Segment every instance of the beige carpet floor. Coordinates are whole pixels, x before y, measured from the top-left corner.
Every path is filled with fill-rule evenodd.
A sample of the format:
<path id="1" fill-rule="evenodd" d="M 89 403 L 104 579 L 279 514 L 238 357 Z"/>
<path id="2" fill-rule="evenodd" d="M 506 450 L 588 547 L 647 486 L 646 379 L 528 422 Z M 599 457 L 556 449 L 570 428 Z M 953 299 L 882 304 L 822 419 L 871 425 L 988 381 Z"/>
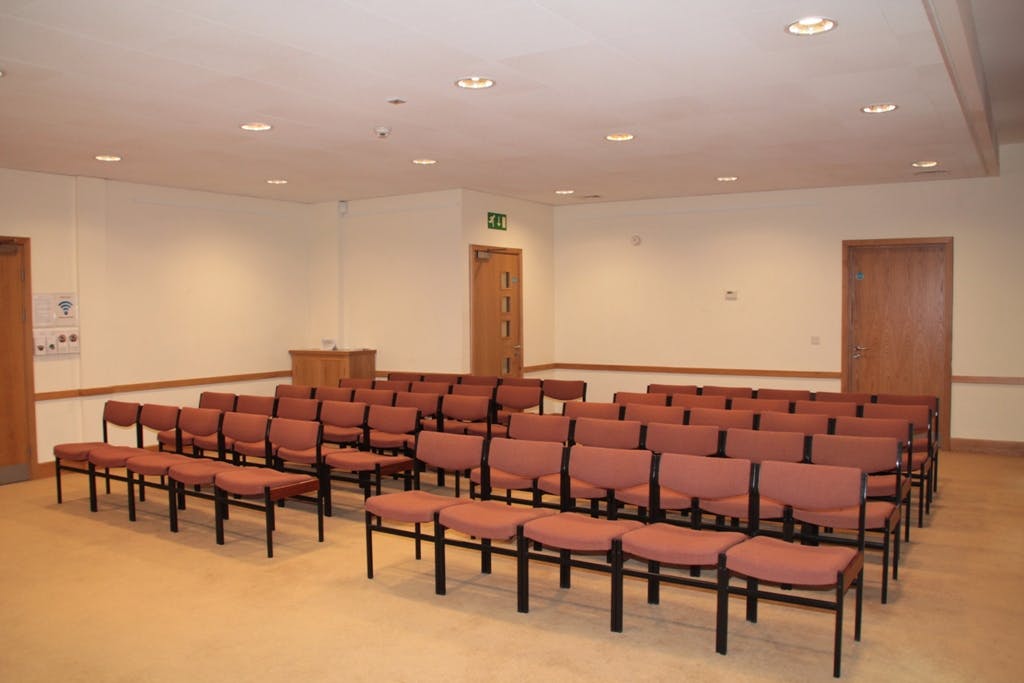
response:
<path id="1" fill-rule="evenodd" d="M 337 487 L 335 516 L 326 520 L 326 543 L 315 542 L 315 517 L 307 506 L 293 505 L 280 512 L 273 560 L 265 557 L 262 516 L 238 509 L 228 523 L 226 546 L 215 545 L 210 503 L 191 500 L 179 534 L 170 534 L 162 491 L 140 506 L 139 521 L 129 523 L 123 486 L 101 499 L 99 513 L 88 512 L 86 477 L 65 476 L 65 504 L 56 505 L 52 479 L 0 486 L 0 681 L 446 681 L 810 681 L 831 679 L 832 614 L 763 603 L 758 624 L 745 623 L 741 600 L 733 598 L 728 656 L 714 653 L 714 594 L 665 586 L 660 606 L 647 605 L 642 582 L 626 581 L 624 634 L 608 631 L 608 577 L 576 571 L 572 590 L 559 590 L 555 566 L 531 565 L 531 613 L 516 613 L 514 563 L 496 556 L 492 576 L 480 575 L 475 552 L 450 549 L 448 596 L 435 596 L 430 549 L 421 562 L 413 558 L 411 540 L 376 535 L 376 579 L 366 579 L 360 498 Z M 924 529 L 915 528 L 888 605 L 879 604 L 880 563 L 874 554 L 868 559 L 863 641 L 853 642 L 851 608 L 844 643 L 844 681 L 1024 681 L 1024 458 L 943 452 L 940 491 Z"/>

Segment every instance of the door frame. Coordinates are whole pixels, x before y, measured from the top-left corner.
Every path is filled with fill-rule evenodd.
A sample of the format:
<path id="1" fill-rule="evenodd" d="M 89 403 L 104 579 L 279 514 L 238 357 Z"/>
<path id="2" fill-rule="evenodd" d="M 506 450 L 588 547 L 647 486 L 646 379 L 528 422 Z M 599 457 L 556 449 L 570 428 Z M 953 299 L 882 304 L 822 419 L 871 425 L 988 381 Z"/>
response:
<path id="1" fill-rule="evenodd" d="M 522 376 L 523 361 L 525 357 L 525 339 L 523 323 L 523 293 L 522 288 L 523 250 L 519 248 L 494 246 L 478 244 L 469 244 L 469 325 L 470 341 L 469 348 L 471 372 L 477 372 L 473 365 L 476 356 L 475 347 L 477 339 L 475 327 L 475 305 L 474 284 L 475 270 L 473 266 L 476 259 L 476 252 L 483 251 L 515 256 L 518 264 L 519 280 L 517 284 L 519 292 L 519 306 L 516 312 L 518 319 L 518 327 L 520 334 L 520 371 L 518 376 Z"/>
<path id="2" fill-rule="evenodd" d="M 901 238 L 854 240 L 842 240 L 842 299 L 843 303 L 841 385 L 844 391 L 851 387 L 853 374 L 852 349 L 854 344 L 852 324 L 853 305 L 853 292 L 850 286 L 850 261 L 851 251 L 856 248 L 889 247 L 919 247 L 924 246 L 941 247 L 944 259 L 944 277 L 947 285 L 943 291 L 944 298 L 943 303 L 945 326 L 941 336 L 941 342 L 944 346 L 942 376 L 942 391 L 939 396 L 940 402 L 940 435 L 943 443 L 950 444 L 952 366 L 953 266 L 953 237 L 928 237 L 924 238 Z"/>
<path id="3" fill-rule="evenodd" d="M 0 243 L 16 245 L 20 254 L 23 286 L 21 303 L 25 315 L 22 336 L 22 345 L 26 369 L 24 396 L 24 404 L 27 423 L 26 435 L 28 440 L 27 453 L 30 479 L 53 475 L 54 470 L 53 463 L 39 463 L 38 456 L 35 409 L 34 368 L 34 343 L 32 326 L 33 322 L 32 313 L 31 238 L 0 236 Z M 7 369 L 4 365 L 5 376 Z"/>

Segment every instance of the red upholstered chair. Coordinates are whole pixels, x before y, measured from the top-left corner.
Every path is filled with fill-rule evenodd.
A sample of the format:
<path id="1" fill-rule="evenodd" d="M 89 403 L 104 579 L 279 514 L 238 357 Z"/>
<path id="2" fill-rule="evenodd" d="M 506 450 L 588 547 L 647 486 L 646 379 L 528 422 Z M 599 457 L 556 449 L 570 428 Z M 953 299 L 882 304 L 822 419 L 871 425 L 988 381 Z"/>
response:
<path id="1" fill-rule="evenodd" d="M 415 461 L 410 455 L 380 451 L 376 452 L 363 448 L 345 447 L 338 449 L 329 449 L 324 451 L 324 460 L 328 470 L 328 479 L 333 480 L 355 483 L 363 493 L 364 500 L 373 494 L 380 495 L 382 490 L 382 479 L 388 476 L 402 476 L 406 490 L 411 487 Z M 333 503 L 332 489 L 329 484 L 324 491 L 325 514 L 332 516 Z"/>
<path id="2" fill-rule="evenodd" d="M 574 419 L 582 417 L 619 420 L 623 414 L 624 406 L 620 404 L 604 402 L 592 402 L 572 401 L 563 404 L 563 415 Z"/>
<path id="3" fill-rule="evenodd" d="M 178 424 L 176 443 L 177 452 L 195 457 L 205 456 L 207 452 L 212 453 L 216 459 L 222 451 L 221 436 L 221 424 L 224 414 L 221 410 L 206 408 L 194 408 L 186 406 L 181 409 Z"/>
<path id="4" fill-rule="evenodd" d="M 277 400 L 274 417 L 298 420 L 317 421 L 320 408 L 320 402 L 312 398 L 282 397 Z"/>
<path id="5" fill-rule="evenodd" d="M 486 396 L 453 394 L 443 396 L 441 407 L 441 419 L 443 430 L 448 433 L 465 434 L 469 425 L 476 423 L 484 426 L 483 436 L 489 437 L 492 417 L 492 400 Z"/>
<path id="6" fill-rule="evenodd" d="M 380 494 L 367 498 L 364 503 L 367 574 L 368 578 L 374 578 L 373 547 L 373 533 L 385 533 L 415 539 L 415 558 L 420 560 L 422 540 L 433 541 L 433 535 L 423 535 L 422 524 L 434 522 L 436 514 L 448 506 L 466 504 L 473 501 L 467 498 L 420 490 L 419 471 L 415 467 L 412 479 L 412 489 L 400 492 Z M 440 470 L 455 471 L 465 471 L 481 466 L 486 441 L 482 436 L 424 431 L 420 433 L 416 449 L 417 459 L 425 464 Z M 385 520 L 402 523 L 402 527 L 383 524 Z M 413 530 L 408 529 L 407 524 L 414 524 Z"/>
<path id="7" fill-rule="evenodd" d="M 831 391 L 816 391 L 813 396 L 813 400 L 817 401 L 828 402 L 853 403 L 860 407 L 872 401 L 872 394 L 865 392 Z"/>
<path id="8" fill-rule="evenodd" d="M 651 393 L 663 393 L 671 396 L 675 394 L 681 394 L 698 395 L 698 385 L 692 385 L 666 384 L 656 383 L 652 383 L 647 386 L 647 391 Z"/>
<path id="9" fill-rule="evenodd" d="M 729 408 L 734 409 L 751 410 L 758 414 L 769 411 L 784 412 L 788 412 L 790 408 L 790 400 L 782 398 L 758 398 L 736 397 L 730 400 Z"/>
<path id="10" fill-rule="evenodd" d="M 338 384 L 339 387 L 358 389 L 372 389 L 374 380 L 371 378 L 340 378 Z"/>
<path id="11" fill-rule="evenodd" d="M 724 396 L 730 398 L 744 397 L 749 398 L 753 397 L 755 390 L 751 387 L 723 386 L 708 385 L 703 385 L 700 390 L 701 395 L 710 396 Z"/>
<path id="12" fill-rule="evenodd" d="M 855 585 L 855 640 L 860 640 L 863 597 L 865 478 L 860 469 L 775 461 L 764 461 L 755 480 L 759 499 L 780 501 L 785 507 L 784 538 L 776 538 L 759 535 L 731 547 L 719 556 L 717 604 L 716 651 L 723 655 L 727 653 L 729 594 L 738 594 L 746 597 L 746 619 L 756 623 L 759 600 L 766 599 L 806 607 L 824 608 L 835 612 L 833 676 L 840 676 L 844 599 L 847 591 Z M 806 520 L 813 524 L 821 522 L 830 512 L 846 508 L 858 509 L 859 521 L 855 547 L 793 544 L 793 524 Z M 818 591 L 834 591 L 834 600 L 827 600 L 823 597 L 806 597 L 791 590 L 771 591 L 762 584 L 774 584 Z M 732 575 L 745 579 L 740 585 L 729 585 Z M 804 630 L 803 637 L 808 640 L 816 638 L 813 633 Z"/>
<path id="13" fill-rule="evenodd" d="M 319 401 L 338 401 L 351 402 L 355 390 L 349 387 L 316 386 L 314 393 L 314 398 Z"/>
<path id="14" fill-rule="evenodd" d="M 755 393 L 756 398 L 771 398 L 776 399 L 780 398 L 788 400 L 791 404 L 798 400 L 812 400 L 812 393 L 810 390 L 798 389 L 784 389 L 760 388 Z"/>
<path id="15" fill-rule="evenodd" d="M 932 499 L 934 466 L 933 418 L 930 408 L 926 405 L 888 404 L 870 403 L 863 406 L 863 417 L 908 420 L 912 426 L 913 436 L 908 454 L 911 484 L 919 488 L 918 527 L 923 527 L 924 513 L 930 513 L 930 504 Z"/>
<path id="16" fill-rule="evenodd" d="M 688 409 L 699 408 L 727 409 L 728 398 L 724 396 L 712 395 L 707 396 L 695 394 L 683 393 L 671 394 L 670 405 L 682 407 Z"/>
<path id="17" fill-rule="evenodd" d="M 510 416 L 534 409 L 538 409 L 542 400 L 542 394 L 540 386 L 514 386 L 502 384 L 498 386 L 495 395 L 495 419 L 490 428 L 491 437 L 503 437 L 507 435 L 507 427 Z M 487 425 L 472 425 L 467 428 L 467 433 L 483 434 Z"/>
<path id="18" fill-rule="evenodd" d="M 532 378 L 512 377 L 508 376 L 502 378 L 501 385 L 504 386 L 515 386 L 534 387 L 541 388 L 544 381 L 539 378 Z"/>
<path id="19" fill-rule="evenodd" d="M 822 414 L 832 418 L 842 416 L 855 417 L 859 415 L 860 409 L 859 404 L 851 401 L 825 400 L 817 400 L 809 401 L 799 400 L 794 403 L 793 409 L 794 413 L 801 414 Z"/>
<path id="20" fill-rule="evenodd" d="M 279 384 L 275 389 L 275 398 L 292 398 L 311 399 L 314 395 L 315 387 L 307 385 Z"/>
<path id="21" fill-rule="evenodd" d="M 234 412 L 261 415 L 269 417 L 274 415 L 276 400 L 273 396 L 239 395 L 236 401 Z"/>
<path id="22" fill-rule="evenodd" d="M 396 392 L 408 392 L 412 380 L 389 379 L 385 380 L 375 380 L 373 383 L 372 388 L 377 389 L 384 389 Z"/>
<path id="23" fill-rule="evenodd" d="M 571 418 L 561 415 L 546 415 L 530 413 L 517 413 L 510 416 L 507 434 L 507 438 L 557 442 L 565 447 L 569 443 L 572 424 Z"/>
<path id="24" fill-rule="evenodd" d="M 365 403 L 368 405 L 378 405 L 393 406 L 395 401 L 396 391 L 385 389 L 356 388 L 353 394 L 353 401 Z"/>
<path id="25" fill-rule="evenodd" d="M 69 471 L 88 475 L 90 467 L 88 457 L 91 450 L 99 447 L 111 445 L 110 441 L 115 434 L 111 427 L 118 427 L 129 434 L 133 445 L 138 446 L 141 441 L 141 427 L 139 420 L 142 405 L 135 403 L 110 400 L 105 403 L 102 418 L 102 441 L 77 442 L 57 444 L 54 448 L 57 502 L 62 504 L 62 472 Z M 93 478 L 90 475 L 90 509 L 95 512 L 96 504 Z M 106 490 L 109 494 L 109 480 Z"/>
<path id="26" fill-rule="evenodd" d="M 683 425 L 685 418 L 686 409 L 681 406 L 669 406 L 665 405 L 628 403 L 625 407 L 623 419 L 640 422 L 645 428 L 652 423 L 662 423 Z"/>
<path id="27" fill-rule="evenodd" d="M 177 451 L 177 435 L 178 421 L 181 409 L 177 406 L 147 403 L 143 405 L 139 418 L 139 422 L 142 428 L 143 440 L 139 445 L 144 447 L 147 433 L 152 433 L 155 437 L 156 444 L 159 451 Z"/>
<path id="28" fill-rule="evenodd" d="M 716 455 L 720 449 L 720 441 L 719 430 L 716 426 L 704 425 L 683 425 L 654 422 L 647 426 L 643 447 L 656 453 L 680 453 L 704 456 Z"/>
<path id="29" fill-rule="evenodd" d="M 200 395 L 198 405 L 201 408 L 207 408 L 220 410 L 224 412 L 231 412 L 235 410 L 237 396 L 232 393 L 203 391 Z"/>
<path id="30" fill-rule="evenodd" d="M 752 410 L 734 410 L 696 407 L 688 410 L 687 424 L 694 425 L 715 425 L 721 430 L 732 428 L 753 429 L 755 414 Z"/>
<path id="31" fill-rule="evenodd" d="M 469 374 L 461 376 L 461 377 L 458 383 L 465 385 L 487 386 L 493 388 L 498 386 L 501 381 L 500 377 L 489 375 L 477 375 Z"/>
<path id="32" fill-rule="evenodd" d="M 420 382 L 411 382 L 409 391 L 413 393 L 419 393 L 438 394 L 443 395 L 451 393 L 452 384 L 444 382 L 432 382 L 422 381 Z"/>
<path id="33" fill-rule="evenodd" d="M 170 468 L 175 465 L 197 461 L 196 458 L 176 453 L 143 451 L 127 458 L 125 463 L 128 498 L 128 515 L 130 521 L 136 521 L 136 508 L 135 485 L 138 481 L 140 494 L 139 501 L 145 501 L 145 491 L 147 486 L 164 490 L 168 490 L 167 476 Z M 158 482 L 146 482 L 145 476 L 159 477 Z"/>
<path id="34" fill-rule="evenodd" d="M 463 396 L 468 396 L 485 397 L 493 401 L 495 396 L 497 387 L 484 384 L 456 384 L 451 386 L 451 394 Z"/>
<path id="35" fill-rule="evenodd" d="M 643 527 L 637 520 L 615 519 L 615 492 L 651 480 L 653 457 L 650 451 L 573 446 L 568 459 L 568 479 L 562 493 L 562 512 L 555 515 L 537 518 L 520 525 L 517 532 L 517 560 L 518 612 L 529 612 L 529 562 L 533 560 L 559 564 L 560 586 L 567 589 L 570 585 L 570 567 L 575 566 L 610 572 L 621 560 L 615 556 L 622 549 L 614 542 L 626 532 Z M 576 496 L 606 501 L 608 516 L 603 518 L 571 511 Z M 616 629 L 615 604 L 621 604 L 621 596 L 616 595 L 616 582 L 612 581 L 612 611 L 611 628 Z M 602 561 L 584 561 L 572 555 L 597 555 Z M 530 543 L 540 545 L 544 550 L 530 551 Z"/>
<path id="36" fill-rule="evenodd" d="M 827 414 L 813 413 L 796 413 L 767 411 L 760 414 L 758 422 L 758 428 L 767 431 L 788 431 L 801 433 L 806 437 L 816 434 L 824 434 L 829 433 L 830 419 Z"/>
<path id="37" fill-rule="evenodd" d="M 321 403 L 320 420 L 324 426 L 323 439 L 325 443 L 341 446 L 355 446 L 365 441 L 366 421 L 368 410 L 367 404 L 361 402 L 339 401 L 325 401 Z"/>
<path id="38" fill-rule="evenodd" d="M 437 431 L 439 417 L 441 413 L 441 402 L 443 394 L 439 393 L 413 392 L 396 392 L 395 405 L 399 407 L 412 407 L 420 411 L 420 429 L 426 429 L 432 431 Z"/>
<path id="39" fill-rule="evenodd" d="M 410 382 L 417 382 L 422 381 L 423 376 L 422 373 L 414 372 L 392 371 L 387 374 L 388 380 L 396 380 Z"/>
<path id="40" fill-rule="evenodd" d="M 624 405 L 632 403 L 637 404 L 663 406 L 667 406 L 669 402 L 669 394 L 663 393 L 639 392 L 634 392 L 620 391 L 613 394 L 613 402 Z"/>
<path id="41" fill-rule="evenodd" d="M 580 401 L 586 401 L 587 383 L 581 380 L 544 379 L 542 383 L 542 390 L 545 399 L 552 399 L 561 403 Z M 541 403 L 541 413 L 548 412 L 543 402 Z"/>
<path id="42" fill-rule="evenodd" d="M 456 373 L 424 373 L 422 377 L 422 382 L 443 383 L 450 386 L 459 383 L 460 375 Z"/>
<path id="43" fill-rule="evenodd" d="M 641 440 L 641 423 L 634 420 L 623 420 L 581 417 L 575 419 L 572 434 L 572 440 L 573 444 L 611 448 L 628 449 L 640 448 Z"/>
<path id="44" fill-rule="evenodd" d="M 648 604 L 657 604 L 660 599 L 660 586 L 663 582 L 715 590 L 717 582 L 699 579 L 699 568 L 716 565 L 720 554 L 746 539 L 746 535 L 737 531 L 718 531 L 702 530 L 701 507 L 703 500 L 721 500 L 747 496 L 751 485 L 751 463 L 742 460 L 664 453 L 659 459 L 657 479 L 660 486 L 654 487 L 650 504 L 652 524 L 627 532 L 616 543 L 621 543 L 621 553 L 613 549 L 613 596 L 619 602 L 612 607 L 613 632 L 622 629 L 622 602 L 623 559 L 632 558 L 647 562 L 646 571 L 629 570 L 628 575 L 646 578 L 648 585 Z M 664 522 L 667 510 L 686 510 L 690 512 L 688 528 Z M 662 565 L 690 568 L 688 577 L 662 573 Z"/>
<path id="45" fill-rule="evenodd" d="M 723 448 L 724 455 L 728 458 L 737 458 L 754 463 L 769 461 L 800 462 L 805 460 L 806 453 L 805 439 L 802 434 L 794 432 L 772 432 L 761 430 L 730 428 L 726 433 Z M 749 502 L 738 499 L 721 502 L 708 503 L 706 509 L 720 517 L 715 523 L 721 525 L 723 518 L 732 518 L 734 526 L 745 516 L 750 508 Z M 759 507 L 761 520 L 778 519 L 783 516 L 783 505 L 779 502 L 763 497 Z M 762 534 L 770 531 L 762 528 Z"/>
<path id="46" fill-rule="evenodd" d="M 901 491 L 903 444 L 899 438 L 829 435 L 815 435 L 812 440 L 810 457 L 813 464 L 856 467 L 869 477 L 873 474 L 887 474 L 895 479 L 886 499 L 868 499 L 865 504 L 864 526 L 866 532 L 881 535 L 881 540 L 865 539 L 865 547 L 882 550 L 881 603 L 887 603 L 890 556 L 892 565 L 892 578 L 897 581 L 900 555 Z M 820 512 L 816 522 L 814 515 L 805 516 L 805 521 L 835 530 L 856 530 L 859 522 L 856 508 L 851 508 Z M 851 540 L 848 536 L 830 535 L 824 538 L 820 533 L 818 538 L 833 543 L 850 544 Z"/>
<path id="47" fill-rule="evenodd" d="M 881 404 L 914 405 L 927 405 L 930 409 L 933 417 L 932 432 L 932 454 L 933 463 L 932 490 L 937 492 L 938 482 L 939 452 L 941 448 L 940 439 L 941 434 L 939 413 L 940 407 L 939 397 L 923 394 L 903 394 L 881 393 L 874 396 L 874 402 Z"/>
<path id="48" fill-rule="evenodd" d="M 267 438 L 270 418 L 268 416 L 247 413 L 234 412 L 225 413 L 221 429 L 223 436 L 223 446 L 225 450 L 220 455 L 220 459 L 226 459 L 229 453 L 233 464 L 247 464 L 250 458 L 260 459 L 260 464 L 267 465 L 272 464 L 272 454 L 269 442 Z"/>
<path id="49" fill-rule="evenodd" d="M 179 510 L 184 510 L 186 498 L 191 497 L 214 501 L 215 496 L 212 490 L 215 476 L 218 472 L 236 467 L 225 461 L 202 458 L 171 465 L 167 470 L 169 525 L 170 531 L 177 533 L 179 529 Z M 209 487 L 205 492 L 202 487 Z"/>
<path id="50" fill-rule="evenodd" d="M 416 437 L 420 429 L 420 413 L 417 408 L 408 406 L 399 407 L 395 406 L 370 405 L 367 420 L 367 446 L 371 451 L 392 453 L 410 456 L 415 448 Z"/>
<path id="51" fill-rule="evenodd" d="M 471 482 L 480 486 L 479 498 L 486 500 L 497 498 L 493 491 L 499 489 L 505 491 L 504 500 L 506 504 L 521 503 L 537 507 L 550 506 L 543 501 L 544 492 L 539 486 L 539 481 L 543 476 L 558 480 L 563 469 L 565 448 L 561 442 L 523 439 L 495 439 L 490 442 L 484 465 L 470 471 Z M 530 495 L 528 499 L 516 498 L 513 494 L 518 491 L 528 491 Z M 560 417 L 556 416 L 537 416 L 542 417 Z"/>

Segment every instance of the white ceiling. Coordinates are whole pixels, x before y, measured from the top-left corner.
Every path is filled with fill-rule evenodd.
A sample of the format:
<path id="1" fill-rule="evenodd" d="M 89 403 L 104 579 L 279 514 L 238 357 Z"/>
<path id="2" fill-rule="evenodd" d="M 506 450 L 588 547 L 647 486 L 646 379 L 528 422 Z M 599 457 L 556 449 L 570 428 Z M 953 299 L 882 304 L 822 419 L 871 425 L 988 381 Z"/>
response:
<path id="1" fill-rule="evenodd" d="M 983 176 L 998 173 L 997 142 L 1024 141 L 1024 2 L 1017 0 L 257 0 L 0 0 L 0 166 L 307 202 L 364 198 L 461 187 L 551 204 Z M 811 13 L 837 19 L 837 30 L 815 37 L 793 37 L 783 30 L 789 22 Z M 498 82 L 490 91 L 464 91 L 452 85 L 457 78 L 483 74 Z M 894 101 L 900 108 L 891 114 L 866 116 L 860 106 Z M 238 124 L 256 119 L 275 126 L 269 133 L 244 133 Z M 923 174 L 909 165 L 920 159 L 939 160 L 939 174 Z M 636 134 L 632 143 L 607 143 L 604 135 L 621 130 Z M 125 159 L 116 165 L 93 160 L 98 153 L 119 153 Z M 375 126 L 392 128 L 387 140 L 374 137 Z M 435 158 L 434 167 L 414 166 L 417 157 Z M 562 187 L 577 191 L 571 198 L 554 195 Z M 741 178 L 733 184 L 715 181 L 724 174 Z M 287 178 L 288 185 L 267 185 L 269 178 Z"/>

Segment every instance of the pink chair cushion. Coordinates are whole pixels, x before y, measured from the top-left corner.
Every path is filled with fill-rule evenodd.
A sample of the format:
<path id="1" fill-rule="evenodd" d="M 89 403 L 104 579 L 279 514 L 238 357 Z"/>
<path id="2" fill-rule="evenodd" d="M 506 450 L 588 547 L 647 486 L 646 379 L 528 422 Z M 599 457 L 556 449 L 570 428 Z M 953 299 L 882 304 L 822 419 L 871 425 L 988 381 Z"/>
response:
<path id="1" fill-rule="evenodd" d="M 513 507 L 497 501 L 480 501 L 467 504 L 447 507 L 440 512 L 439 521 L 446 527 L 478 538 L 491 539 L 508 539 L 515 535 L 517 526 L 537 518 L 556 514 L 556 510 L 519 506 Z"/>
<path id="2" fill-rule="evenodd" d="M 170 467 L 174 465 L 195 461 L 195 459 L 182 455 L 166 453 L 153 453 L 142 455 L 131 456 L 127 461 L 126 466 L 129 471 L 142 475 L 157 475 L 162 476 L 167 474 Z"/>
<path id="3" fill-rule="evenodd" d="M 278 449 L 277 454 L 280 459 L 292 462 L 296 462 L 306 464 L 315 464 L 317 452 L 316 448 L 298 449 L 287 448 L 282 446 Z"/>
<path id="4" fill-rule="evenodd" d="M 804 586 L 830 586 L 836 584 L 837 575 L 853 562 L 858 555 L 856 549 L 829 545 L 805 546 L 763 536 L 758 536 L 730 548 L 726 554 L 726 565 L 729 570 L 750 577 L 766 581 Z"/>
<path id="5" fill-rule="evenodd" d="M 612 540 L 621 536 L 627 532 L 642 527 L 642 523 L 632 520 L 610 520 L 602 518 L 594 518 L 583 514 L 568 512 L 535 519 L 524 525 L 524 535 L 531 540 L 538 542 L 545 546 L 568 550 L 602 552 L 610 550 Z"/>
<path id="6" fill-rule="evenodd" d="M 103 445 L 90 450 L 87 459 L 97 467 L 102 468 L 116 468 L 125 466 L 128 458 L 140 455 L 150 454 L 151 451 L 134 447 L 122 446 Z"/>
<path id="7" fill-rule="evenodd" d="M 748 538 L 744 534 L 735 532 L 700 531 L 670 524 L 656 523 L 624 534 L 622 538 L 622 548 L 625 553 L 641 558 L 674 565 L 712 565 L 716 563 L 720 553 Z"/>
<path id="8" fill-rule="evenodd" d="M 352 443 L 357 441 L 362 437 L 363 432 L 362 428 L 356 427 L 340 427 L 325 424 L 323 432 L 323 441 L 331 443 Z"/>
<path id="9" fill-rule="evenodd" d="M 859 507 L 853 508 L 843 508 L 832 510 L 794 510 L 794 515 L 797 519 L 822 526 L 838 529 L 857 529 L 859 522 Z M 888 527 L 888 521 L 895 515 L 894 522 L 900 513 L 900 508 L 892 503 L 883 501 L 867 501 L 865 508 L 865 529 L 882 529 Z"/>
<path id="10" fill-rule="evenodd" d="M 356 472 L 373 471 L 378 464 L 383 471 L 392 472 L 411 468 L 413 460 L 405 456 L 397 456 L 374 453 L 351 448 L 328 451 L 324 453 L 324 460 L 329 467 L 347 472 Z"/>
<path id="11" fill-rule="evenodd" d="M 212 484 L 216 473 L 236 467 L 227 462 L 215 460 L 192 460 L 190 461 L 172 465 L 167 472 L 169 478 L 190 486 L 207 485 Z"/>
<path id="12" fill-rule="evenodd" d="M 434 513 L 454 505 L 462 505 L 472 502 L 468 499 L 462 499 L 439 495 L 417 490 L 372 496 L 365 501 L 365 509 L 378 517 L 413 523 L 419 523 L 432 521 Z"/>
<path id="13" fill-rule="evenodd" d="M 237 467 L 230 470 L 222 470 L 215 475 L 214 482 L 216 486 L 232 494 L 244 496 L 262 495 L 265 488 L 275 488 L 312 481 L 316 481 L 313 477 L 302 474 L 282 472 L 268 468 L 256 467 Z"/>
<path id="14" fill-rule="evenodd" d="M 505 472 L 492 467 L 490 471 L 490 483 L 492 488 L 511 490 L 519 490 L 532 488 L 533 480 L 528 478 Z M 470 480 L 475 483 L 480 484 L 482 480 L 481 472 L 481 468 L 474 468 L 470 473 Z"/>
<path id="15" fill-rule="evenodd" d="M 53 449 L 55 458 L 62 460 L 77 461 L 87 461 L 89 453 L 92 449 L 106 445 L 104 442 L 77 442 L 73 443 L 56 444 Z"/>

